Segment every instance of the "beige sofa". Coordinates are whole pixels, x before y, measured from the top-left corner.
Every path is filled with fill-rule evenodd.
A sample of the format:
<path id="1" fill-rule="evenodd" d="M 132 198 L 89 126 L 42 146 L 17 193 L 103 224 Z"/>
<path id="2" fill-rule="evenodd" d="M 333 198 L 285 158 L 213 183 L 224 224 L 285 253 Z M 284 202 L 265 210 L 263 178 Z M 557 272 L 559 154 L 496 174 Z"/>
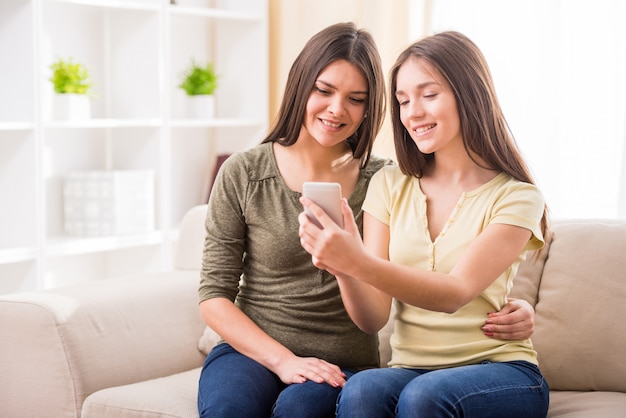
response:
<path id="1" fill-rule="evenodd" d="M 47 291 L 0 296 L 0 417 L 20 418 L 107 417 L 196 417 L 196 386 L 204 354 L 214 343 L 216 336 L 207 330 L 199 316 L 196 295 L 206 206 L 197 206 L 187 214 L 182 224 L 175 254 L 176 271 L 94 282 Z M 614 418 L 626 415 L 626 221 L 560 221 L 554 224 L 554 237 L 545 256 L 535 263 L 524 263 L 513 293 L 536 304 L 536 327 L 533 339 L 540 356 L 541 367 L 552 389 L 549 417 Z M 389 356 L 389 324 L 381 333 L 381 355 L 383 363 Z"/>

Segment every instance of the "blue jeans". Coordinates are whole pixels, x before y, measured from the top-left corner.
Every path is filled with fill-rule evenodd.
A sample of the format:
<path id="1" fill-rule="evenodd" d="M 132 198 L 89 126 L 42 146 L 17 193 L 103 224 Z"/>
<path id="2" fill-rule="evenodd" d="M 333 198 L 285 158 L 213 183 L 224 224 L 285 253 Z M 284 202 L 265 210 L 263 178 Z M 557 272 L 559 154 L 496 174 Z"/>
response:
<path id="1" fill-rule="evenodd" d="M 198 409 L 201 417 L 224 418 L 284 417 L 291 418 L 334 418 L 337 398 L 341 390 L 325 383 L 321 384 L 310 381 L 300 384 L 285 385 L 278 376 L 257 362 L 239 353 L 228 344 L 222 343 L 212 349 L 205 361 L 200 377 L 198 395 Z M 343 370 L 350 377 L 354 372 Z"/>
<path id="2" fill-rule="evenodd" d="M 505 417 L 546 417 L 549 403 L 549 390 L 547 384 L 536 365 L 523 361 L 497 363 L 487 362 L 479 364 L 431 371 L 416 369 L 390 368 L 366 370 L 356 374 L 348 380 L 339 397 L 337 412 L 337 418 L 354 417 L 362 418 L 409 417 L 425 417 L 429 418 L 452 417 L 500 418 Z"/>

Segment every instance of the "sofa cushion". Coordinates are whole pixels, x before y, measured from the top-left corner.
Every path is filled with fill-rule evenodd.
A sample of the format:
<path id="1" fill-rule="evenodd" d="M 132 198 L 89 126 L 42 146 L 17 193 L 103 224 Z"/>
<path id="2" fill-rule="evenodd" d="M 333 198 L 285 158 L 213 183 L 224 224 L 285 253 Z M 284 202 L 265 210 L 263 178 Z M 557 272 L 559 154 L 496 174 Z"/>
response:
<path id="1" fill-rule="evenodd" d="M 536 309 L 536 327 L 532 339 L 539 356 L 540 366 L 552 390 L 584 391 L 589 390 L 626 392 L 626 364 L 625 360 L 626 329 L 626 223 L 622 221 L 590 221 L 557 222 L 553 227 L 554 235 L 543 271 Z"/>
<path id="2" fill-rule="evenodd" d="M 82 410 L 81 418 L 90 418 L 94 417 L 103 418 L 198 418 L 197 399 L 198 382 L 201 368 L 197 368 L 189 371 L 151 380 L 143 381 L 138 383 L 104 389 L 94 393 L 85 399 Z"/>
<path id="3" fill-rule="evenodd" d="M 206 204 L 196 206 L 192 208 L 186 213 L 181 222 L 176 243 L 173 260 L 174 269 L 181 270 L 199 271 L 201 267 L 205 233 L 204 227 L 208 206 Z"/>
<path id="4" fill-rule="evenodd" d="M 200 338 L 198 343 L 198 347 L 199 351 L 207 356 L 212 349 L 222 338 L 214 331 L 210 327 L 206 326 Z"/>
<path id="5" fill-rule="evenodd" d="M 626 393 L 608 392 L 583 392 L 561 391 L 550 391 L 550 406 L 547 418 L 610 418 L 623 417 L 626 410 Z"/>

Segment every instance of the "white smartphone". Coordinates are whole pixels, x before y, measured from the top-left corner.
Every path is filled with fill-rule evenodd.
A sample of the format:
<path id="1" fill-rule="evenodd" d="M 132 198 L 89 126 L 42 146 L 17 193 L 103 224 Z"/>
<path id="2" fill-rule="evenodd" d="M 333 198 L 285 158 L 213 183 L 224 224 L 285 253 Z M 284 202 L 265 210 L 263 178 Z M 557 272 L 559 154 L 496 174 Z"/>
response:
<path id="1" fill-rule="evenodd" d="M 327 182 L 303 182 L 303 195 L 311 200 L 321 207 L 336 224 L 343 228 L 343 218 L 341 210 L 341 187 L 339 183 Z M 322 228 L 321 225 L 312 213 L 305 208 L 305 211 L 309 217 L 318 227 Z"/>

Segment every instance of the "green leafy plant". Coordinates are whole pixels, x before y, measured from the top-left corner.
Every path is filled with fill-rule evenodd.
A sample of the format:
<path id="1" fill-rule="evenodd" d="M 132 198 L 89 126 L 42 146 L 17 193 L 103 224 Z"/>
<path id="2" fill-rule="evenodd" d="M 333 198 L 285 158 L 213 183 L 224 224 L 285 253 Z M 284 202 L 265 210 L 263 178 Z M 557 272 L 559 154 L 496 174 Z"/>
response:
<path id="1" fill-rule="evenodd" d="M 75 62 L 70 58 L 67 60 L 59 59 L 49 66 L 53 72 L 49 80 L 53 83 L 55 93 L 62 94 L 72 93 L 75 94 L 86 94 L 90 93 L 92 84 L 89 72 L 83 64 Z"/>
<path id="2" fill-rule="evenodd" d="M 217 87 L 217 81 L 219 77 L 214 71 L 212 63 L 209 63 L 205 66 L 201 66 L 192 60 L 190 67 L 183 73 L 181 82 L 178 87 L 182 88 L 189 96 L 200 95 L 212 95 Z"/>

